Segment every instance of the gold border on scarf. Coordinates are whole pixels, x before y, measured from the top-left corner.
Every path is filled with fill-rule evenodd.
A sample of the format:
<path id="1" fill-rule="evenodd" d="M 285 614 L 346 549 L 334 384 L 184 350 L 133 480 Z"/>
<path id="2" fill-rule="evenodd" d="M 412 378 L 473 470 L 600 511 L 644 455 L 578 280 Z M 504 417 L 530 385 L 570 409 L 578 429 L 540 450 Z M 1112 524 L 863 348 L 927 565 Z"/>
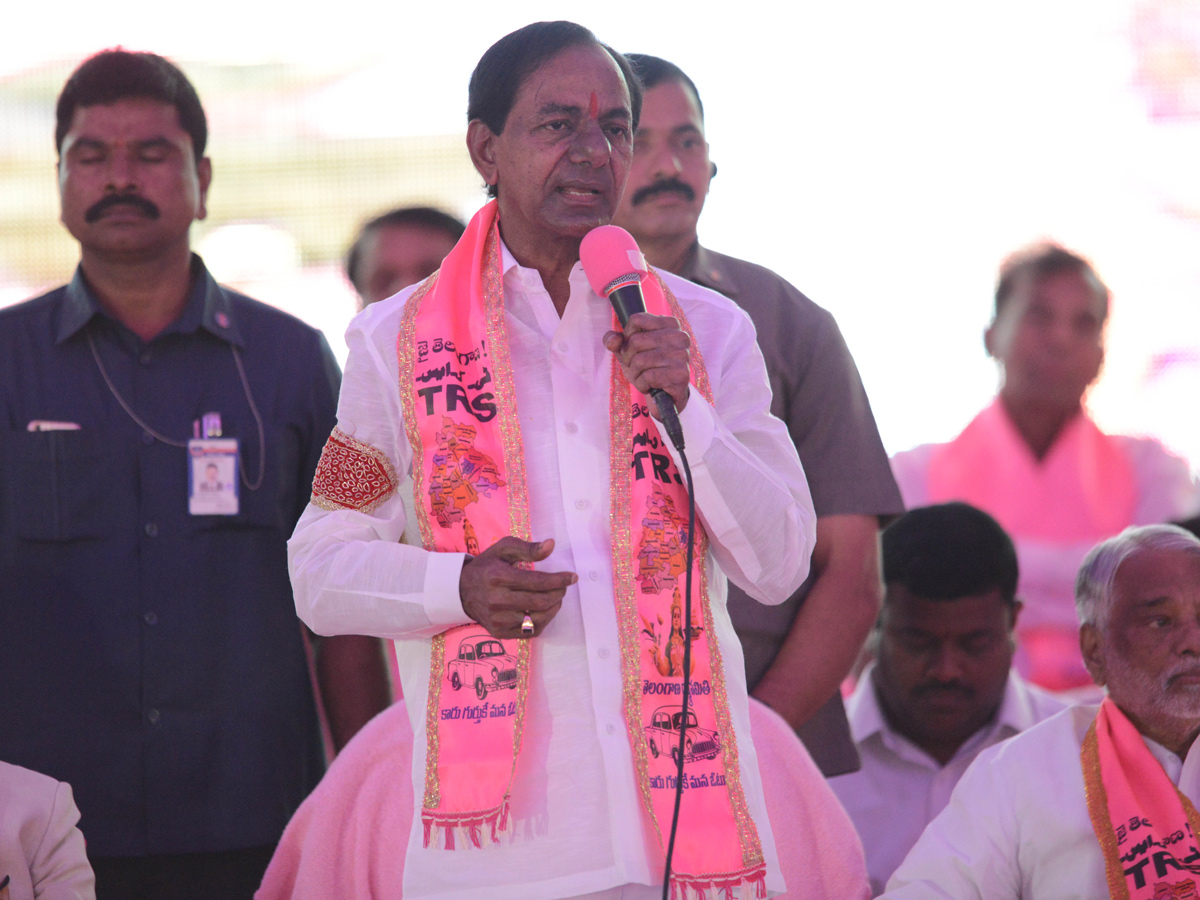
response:
<path id="1" fill-rule="evenodd" d="M 638 638 L 638 610 L 630 529 L 631 515 L 632 470 L 621 448 L 632 448 L 631 388 L 618 366 L 610 359 L 610 520 L 615 598 L 620 636 L 625 715 L 642 801 L 661 845 L 665 847 L 650 788 L 645 743 L 637 738 L 642 732 L 643 699 L 639 660 L 641 649 Z M 698 519 L 695 563 L 699 571 L 699 598 L 709 654 L 714 706 L 719 733 L 729 737 L 722 754 L 728 795 L 744 863 L 748 870 L 763 864 L 764 858 L 756 825 L 750 814 L 740 777 L 739 753 L 729 711 L 723 662 L 713 623 L 708 573 L 708 539 Z M 693 330 L 680 304 L 662 279 L 651 270 L 671 311 L 691 340 L 691 380 L 706 402 L 713 403 L 711 384 Z M 679 873 L 684 878 L 707 880 L 710 876 Z"/>
<path id="2" fill-rule="evenodd" d="M 484 248 L 481 272 L 486 333 L 493 370 L 493 381 L 503 453 L 510 528 L 510 534 L 527 541 L 532 539 L 528 501 L 528 490 L 514 376 L 505 317 L 499 231 L 499 217 L 497 213 Z M 514 724 L 512 766 L 505 797 L 509 795 L 519 759 L 527 710 L 532 664 L 532 640 L 519 640 L 517 656 L 518 675 L 516 720 Z"/>
<path id="3" fill-rule="evenodd" d="M 439 272 L 435 272 L 418 287 L 405 303 L 397 338 L 398 386 L 406 433 L 412 453 L 412 468 L 414 511 L 425 550 L 434 550 L 433 532 L 427 509 L 420 499 L 424 490 L 423 445 L 417 422 L 415 396 L 413 389 L 416 348 L 415 343 L 416 320 L 423 300 L 437 281 Z M 445 648 L 444 633 L 434 637 L 431 643 L 429 682 L 426 707 L 426 751 L 424 809 L 435 809 L 440 802 L 439 774 L 440 742 L 438 715 Z"/>
<path id="4" fill-rule="evenodd" d="M 532 539 L 528 503 L 528 491 L 524 461 L 524 452 L 517 406 L 516 390 L 505 318 L 498 219 L 498 215 L 486 241 L 483 256 L 482 281 L 486 335 L 493 369 L 492 373 L 505 466 L 510 528 L 510 534 L 527 541 Z"/>
<path id="5" fill-rule="evenodd" d="M 438 777 L 438 769 L 440 745 L 439 724 L 440 699 L 445 647 L 445 631 L 432 638 L 430 660 L 430 675 L 426 714 L 427 749 L 426 753 L 425 786 L 423 805 L 424 810 L 434 810 L 440 803 L 440 785 Z"/>
<path id="6" fill-rule="evenodd" d="M 1129 900 L 1129 892 L 1120 858 L 1117 838 L 1111 822 L 1106 793 L 1102 780 L 1098 749 L 1096 720 L 1092 721 L 1081 747 L 1081 760 L 1085 789 L 1085 795 L 1090 819 L 1105 859 L 1106 877 L 1111 900 Z"/>
<path id="7" fill-rule="evenodd" d="M 715 637 L 709 642 L 710 664 L 713 686 L 713 702 L 719 733 L 730 736 L 722 755 L 728 795 L 738 830 L 744 865 L 752 867 L 763 862 L 764 858 L 756 825 L 749 810 L 740 776 L 739 752 L 730 714 L 723 661 L 718 640 L 716 639 L 708 590 L 707 557 L 707 538 L 701 529 L 701 546 L 704 550 L 702 570 L 702 605 L 707 633 Z"/>
<path id="8" fill-rule="evenodd" d="M 1192 838 L 1200 844 L 1200 814 L 1197 810 L 1191 799 L 1178 790 L 1176 785 L 1176 792 L 1183 806 L 1184 812 L 1192 831 Z"/>
<path id="9" fill-rule="evenodd" d="M 412 475 L 415 513 L 424 548 L 432 551 L 435 547 L 433 531 L 426 505 L 420 501 L 424 491 L 424 453 L 416 411 L 415 393 L 413 389 L 416 351 L 415 340 L 416 322 L 423 300 L 437 282 L 439 273 L 435 271 L 406 301 L 397 338 L 398 380 L 400 398 L 406 433 L 412 453 Z"/>
<path id="10" fill-rule="evenodd" d="M 740 776 L 739 753 L 730 715 L 723 660 L 714 628 L 708 580 L 708 538 L 698 520 L 697 551 L 700 560 L 701 586 L 700 596 L 707 634 L 714 636 L 709 642 L 710 665 L 713 682 L 713 701 L 719 732 L 730 737 L 722 755 L 727 791 L 736 823 L 745 866 L 756 866 L 764 861 L 759 834 L 749 810 Z M 700 348 L 689 321 L 677 299 L 658 274 L 654 272 L 656 278 L 670 309 L 691 341 L 692 376 L 698 392 L 711 404 L 713 400 L 712 388 Z"/>
<path id="11" fill-rule="evenodd" d="M 654 809 L 645 743 L 640 738 L 643 732 L 642 682 L 639 661 L 641 650 L 639 638 L 637 593 L 635 589 L 631 523 L 632 471 L 627 453 L 632 446 L 631 387 L 610 353 L 610 400 L 609 404 L 610 434 L 610 515 L 614 595 L 619 634 L 625 720 L 630 739 L 640 796 L 661 847 L 666 844 Z"/>
<path id="12" fill-rule="evenodd" d="M 1089 818 L 1100 843 L 1106 866 L 1106 876 L 1111 900 L 1128 900 L 1131 896 L 1121 860 L 1119 847 L 1112 821 L 1102 777 L 1097 729 L 1099 714 L 1089 727 L 1081 748 L 1081 760 Z M 1200 815 L 1192 801 L 1173 785 L 1191 830 L 1194 841 L 1200 841 Z"/>
<path id="13" fill-rule="evenodd" d="M 510 533 L 524 540 L 530 540 L 528 492 L 514 381 L 505 321 L 498 222 L 495 217 L 487 235 L 480 264 L 485 333 L 493 371 L 500 433 Z M 415 514 L 425 550 L 437 550 L 437 540 L 425 498 L 425 454 L 417 415 L 414 385 L 417 321 L 423 301 L 439 279 L 436 272 L 411 295 L 405 305 L 397 337 L 398 383 L 406 432 L 413 455 L 412 471 Z M 446 636 L 452 628 L 432 639 L 430 657 L 430 680 L 426 708 L 427 751 L 426 755 L 424 811 L 432 814 L 440 803 L 439 769 L 440 757 L 439 715 L 442 677 L 445 668 Z M 502 810 L 509 796 L 522 742 L 530 680 L 532 641 L 520 640 L 517 646 L 517 712 L 513 726 L 512 766 L 501 804 L 495 810 L 441 815 L 443 826 L 456 819 L 483 817 Z"/>

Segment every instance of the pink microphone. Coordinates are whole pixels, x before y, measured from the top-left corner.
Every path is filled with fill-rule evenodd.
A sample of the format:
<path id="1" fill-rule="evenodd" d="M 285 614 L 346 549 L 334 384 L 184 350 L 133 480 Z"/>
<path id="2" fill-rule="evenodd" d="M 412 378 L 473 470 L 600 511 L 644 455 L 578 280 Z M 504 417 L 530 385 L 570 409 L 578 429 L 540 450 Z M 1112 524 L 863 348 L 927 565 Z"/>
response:
<path id="1" fill-rule="evenodd" d="M 634 238 L 623 228 L 611 224 L 592 229 L 583 239 L 580 248 L 580 260 L 593 291 L 609 300 L 623 329 L 633 314 L 647 311 L 640 283 L 648 273 L 647 264 Z M 654 387 L 649 392 L 657 407 L 665 429 L 677 449 L 684 450 L 684 440 L 673 398 L 663 390 Z"/>
<path id="2" fill-rule="evenodd" d="M 593 229 L 583 239 L 580 249 L 580 259 L 593 290 L 599 295 L 610 300 L 623 328 L 633 313 L 646 311 L 640 283 L 648 272 L 646 262 L 633 237 L 624 229 L 614 225 L 605 225 Z"/>

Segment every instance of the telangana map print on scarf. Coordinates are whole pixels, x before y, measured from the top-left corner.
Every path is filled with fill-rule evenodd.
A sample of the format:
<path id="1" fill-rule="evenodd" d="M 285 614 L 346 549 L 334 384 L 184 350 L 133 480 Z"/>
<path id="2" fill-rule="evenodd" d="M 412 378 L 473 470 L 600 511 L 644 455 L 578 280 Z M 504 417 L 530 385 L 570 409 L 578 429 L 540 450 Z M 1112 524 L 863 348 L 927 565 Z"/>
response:
<path id="1" fill-rule="evenodd" d="M 429 485 L 429 493 L 432 513 L 442 527 L 449 528 L 456 522 L 462 522 L 466 552 L 473 556 L 480 555 L 480 546 L 475 532 L 467 515 L 467 507 L 478 502 L 480 493 L 489 498 L 496 489 L 507 485 L 499 473 L 499 467 L 492 457 L 478 450 L 474 446 L 477 430 L 474 425 L 454 421 L 446 415 L 442 417 L 442 429 L 436 433 L 437 447 L 432 456 L 433 467 Z"/>

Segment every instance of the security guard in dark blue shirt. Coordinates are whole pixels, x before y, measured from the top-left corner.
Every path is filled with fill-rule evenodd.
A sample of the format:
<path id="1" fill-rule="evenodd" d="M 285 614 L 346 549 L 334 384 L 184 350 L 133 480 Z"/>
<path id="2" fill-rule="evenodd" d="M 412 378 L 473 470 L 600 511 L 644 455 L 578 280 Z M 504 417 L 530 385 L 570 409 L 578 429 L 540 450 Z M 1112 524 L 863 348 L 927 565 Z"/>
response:
<path id="1" fill-rule="evenodd" d="M 203 216 L 212 167 L 204 154 L 206 119 L 194 90 L 177 67 L 154 55 L 107 51 L 87 60 L 69 80 L 58 103 L 59 178 L 63 223 L 81 245 L 82 260 L 71 284 L 0 314 L 0 757 L 72 784 L 101 897 L 251 897 L 287 819 L 323 772 L 323 754 L 304 641 L 288 582 L 285 542 L 308 499 L 314 467 L 333 424 L 340 374 L 321 333 L 291 317 L 217 285 L 188 247 L 189 224 Z M 348 712 L 332 676 L 321 685 L 333 722 L 367 718 L 386 702 L 377 645 L 350 644 L 351 652 L 373 652 L 375 680 L 359 685 Z"/>

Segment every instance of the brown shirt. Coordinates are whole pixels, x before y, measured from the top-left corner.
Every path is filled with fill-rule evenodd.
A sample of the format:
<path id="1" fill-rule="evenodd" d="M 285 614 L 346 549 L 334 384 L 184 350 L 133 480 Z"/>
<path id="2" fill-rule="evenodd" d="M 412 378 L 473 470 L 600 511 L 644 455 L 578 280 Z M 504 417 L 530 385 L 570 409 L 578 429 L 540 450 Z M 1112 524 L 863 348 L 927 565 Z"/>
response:
<path id="1" fill-rule="evenodd" d="M 773 394 L 772 413 L 785 422 L 802 461 L 818 517 L 843 514 L 889 517 L 905 511 L 857 369 L 832 315 L 773 272 L 758 265 L 710 251 L 695 244 L 678 274 L 729 297 L 749 314 L 757 332 Z M 811 585 L 812 577 L 781 606 L 765 606 L 730 583 L 727 607 L 744 649 L 748 689 L 753 690 L 773 661 Z M 827 776 L 857 770 L 859 763 L 839 696 L 835 696 L 798 732 L 817 764 Z"/>

